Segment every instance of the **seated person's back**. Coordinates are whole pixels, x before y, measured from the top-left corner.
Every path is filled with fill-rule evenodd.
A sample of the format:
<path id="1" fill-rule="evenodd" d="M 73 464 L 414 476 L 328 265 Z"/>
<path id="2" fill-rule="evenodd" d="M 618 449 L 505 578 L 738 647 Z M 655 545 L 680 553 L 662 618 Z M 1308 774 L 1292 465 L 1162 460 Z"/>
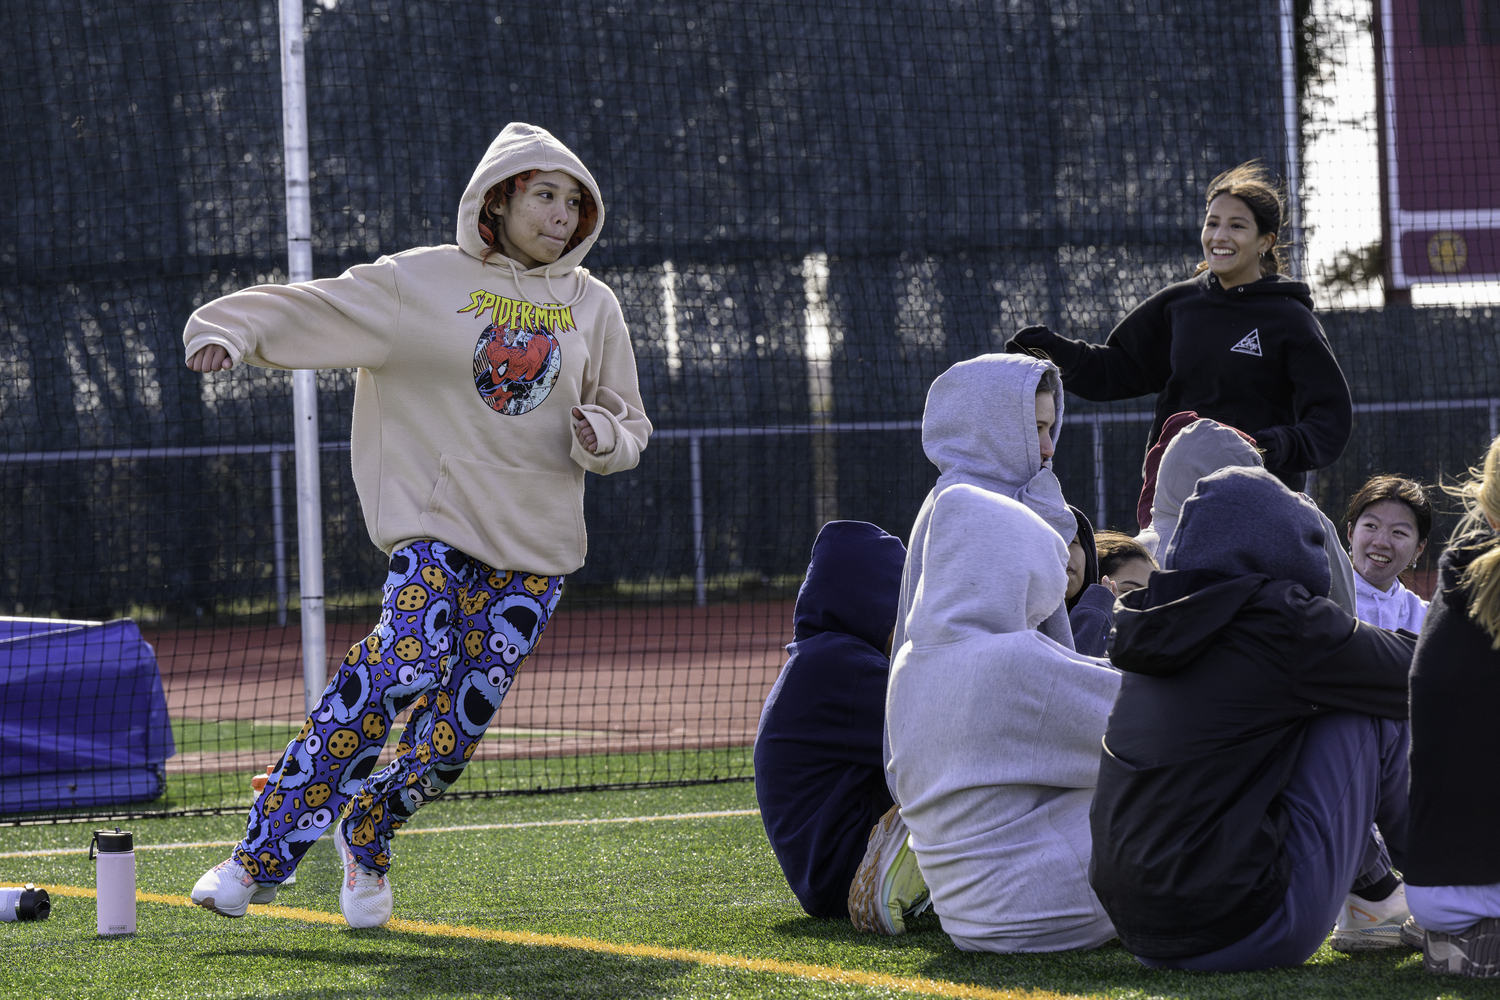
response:
<path id="1" fill-rule="evenodd" d="M 1120 679 L 1107 663 L 1074 652 L 1034 630 L 1059 604 L 1066 586 L 1067 545 L 1060 536 L 1034 513 L 1012 499 L 963 483 L 941 491 L 934 503 L 926 537 L 923 574 L 906 625 L 907 640 L 893 661 L 887 709 L 895 784 L 919 863 L 944 928 L 962 950 L 1047 951 L 1099 946 L 1115 934 L 1086 880 L 1090 848 L 1087 817 L 1106 719 Z"/>
<path id="2" fill-rule="evenodd" d="M 864 521 L 832 521 L 821 529 L 794 610 L 794 640 L 788 647 L 790 655 L 763 708 L 754 753 L 756 792 L 768 838 L 792 890 L 808 913 L 820 917 L 846 917 L 851 882 L 860 863 L 873 825 L 892 804 L 882 768 L 881 740 L 889 663 L 887 645 L 893 626 L 906 549 L 899 539 Z"/>

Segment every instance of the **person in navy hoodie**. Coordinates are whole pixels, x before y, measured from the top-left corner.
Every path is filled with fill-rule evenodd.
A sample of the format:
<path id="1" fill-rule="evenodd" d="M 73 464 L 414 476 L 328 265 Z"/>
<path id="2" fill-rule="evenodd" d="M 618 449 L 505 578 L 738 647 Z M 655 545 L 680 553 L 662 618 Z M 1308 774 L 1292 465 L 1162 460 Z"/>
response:
<path id="1" fill-rule="evenodd" d="M 884 778 L 881 746 L 889 668 L 889 651 L 906 551 L 902 541 L 874 525 L 857 521 L 831 521 L 823 526 L 814 544 L 810 564 L 795 604 L 793 642 L 788 645 L 789 656 L 762 709 L 754 750 L 755 787 L 768 839 L 794 894 L 809 915 L 824 918 L 848 918 L 851 886 L 875 824 L 895 805 Z"/>
<path id="2" fill-rule="evenodd" d="M 1407 829 L 1407 676 L 1416 637 L 1369 627 L 1327 598 L 1330 576 L 1322 520 L 1315 508 L 1261 468 L 1231 467 L 1202 478 L 1184 505 L 1160 572 L 1118 602 L 1110 658 L 1124 676 L 1104 736 L 1099 780 L 1090 813 L 1093 849 L 1089 879 L 1127 950 L 1149 967 L 1228 971 L 1300 965 L 1320 947 L 1337 921 L 1334 948 L 1350 951 L 1401 946 L 1400 928 L 1410 915 L 1391 858 L 1401 869 Z"/>
<path id="3" fill-rule="evenodd" d="M 1352 403 L 1347 384 L 1313 312 L 1309 287 L 1281 275 L 1276 245 L 1284 214 L 1281 197 L 1261 166 L 1251 161 L 1219 175 L 1209 185 L 1201 245 L 1204 258 L 1193 278 L 1166 286 L 1131 311 L 1100 345 L 1062 337 L 1044 326 L 1025 326 L 1007 345 L 1007 351 L 1048 358 L 1061 369 L 1064 388 L 1085 400 L 1111 401 L 1158 393 L 1146 450 L 1156 443 L 1169 416 L 1188 410 L 1246 432 L 1264 452 L 1264 466 L 1296 492 L 1305 489 L 1306 472 L 1332 464 L 1346 447 L 1352 428 Z"/>

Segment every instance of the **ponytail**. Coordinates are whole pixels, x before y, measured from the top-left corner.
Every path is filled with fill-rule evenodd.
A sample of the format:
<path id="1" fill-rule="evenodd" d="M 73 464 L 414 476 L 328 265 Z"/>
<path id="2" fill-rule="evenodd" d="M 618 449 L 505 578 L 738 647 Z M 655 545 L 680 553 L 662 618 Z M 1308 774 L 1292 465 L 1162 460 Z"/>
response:
<path id="1" fill-rule="evenodd" d="M 1448 491 L 1461 498 L 1466 512 L 1455 534 L 1455 544 L 1484 545 L 1487 549 L 1471 562 L 1459 579 L 1459 587 L 1469 590 L 1468 615 L 1491 637 L 1493 649 L 1500 651 L 1500 538 L 1490 526 L 1490 518 L 1500 523 L 1500 438 L 1496 438 L 1489 446 L 1481 469 L 1469 469 L 1469 479 Z"/>

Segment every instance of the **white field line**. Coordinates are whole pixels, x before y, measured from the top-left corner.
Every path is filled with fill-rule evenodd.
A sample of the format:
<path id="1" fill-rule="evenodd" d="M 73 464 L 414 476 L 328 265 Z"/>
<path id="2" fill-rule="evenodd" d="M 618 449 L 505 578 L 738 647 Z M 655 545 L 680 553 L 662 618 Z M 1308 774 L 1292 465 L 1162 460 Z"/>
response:
<path id="1" fill-rule="evenodd" d="M 534 828 L 673 821 L 750 816 L 760 816 L 759 809 L 747 809 L 628 817 L 579 819 L 467 825 L 397 830 L 397 836 L 496 830 L 513 830 Z M 235 847 L 240 841 L 210 841 L 206 842 L 179 842 L 163 844 L 137 844 L 134 851 L 170 850 Z M 52 856 L 88 853 L 86 848 L 65 848 L 44 850 L 0 852 L 0 859 Z"/>

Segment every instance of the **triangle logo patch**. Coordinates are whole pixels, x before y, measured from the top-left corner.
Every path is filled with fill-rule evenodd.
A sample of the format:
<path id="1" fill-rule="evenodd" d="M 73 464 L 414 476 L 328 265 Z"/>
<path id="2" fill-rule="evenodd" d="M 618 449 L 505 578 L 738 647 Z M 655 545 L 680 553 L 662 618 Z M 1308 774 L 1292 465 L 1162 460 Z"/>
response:
<path id="1" fill-rule="evenodd" d="M 1258 328 L 1253 330 L 1231 348 L 1232 352 L 1244 353 L 1256 356 L 1263 356 L 1259 340 Z"/>

